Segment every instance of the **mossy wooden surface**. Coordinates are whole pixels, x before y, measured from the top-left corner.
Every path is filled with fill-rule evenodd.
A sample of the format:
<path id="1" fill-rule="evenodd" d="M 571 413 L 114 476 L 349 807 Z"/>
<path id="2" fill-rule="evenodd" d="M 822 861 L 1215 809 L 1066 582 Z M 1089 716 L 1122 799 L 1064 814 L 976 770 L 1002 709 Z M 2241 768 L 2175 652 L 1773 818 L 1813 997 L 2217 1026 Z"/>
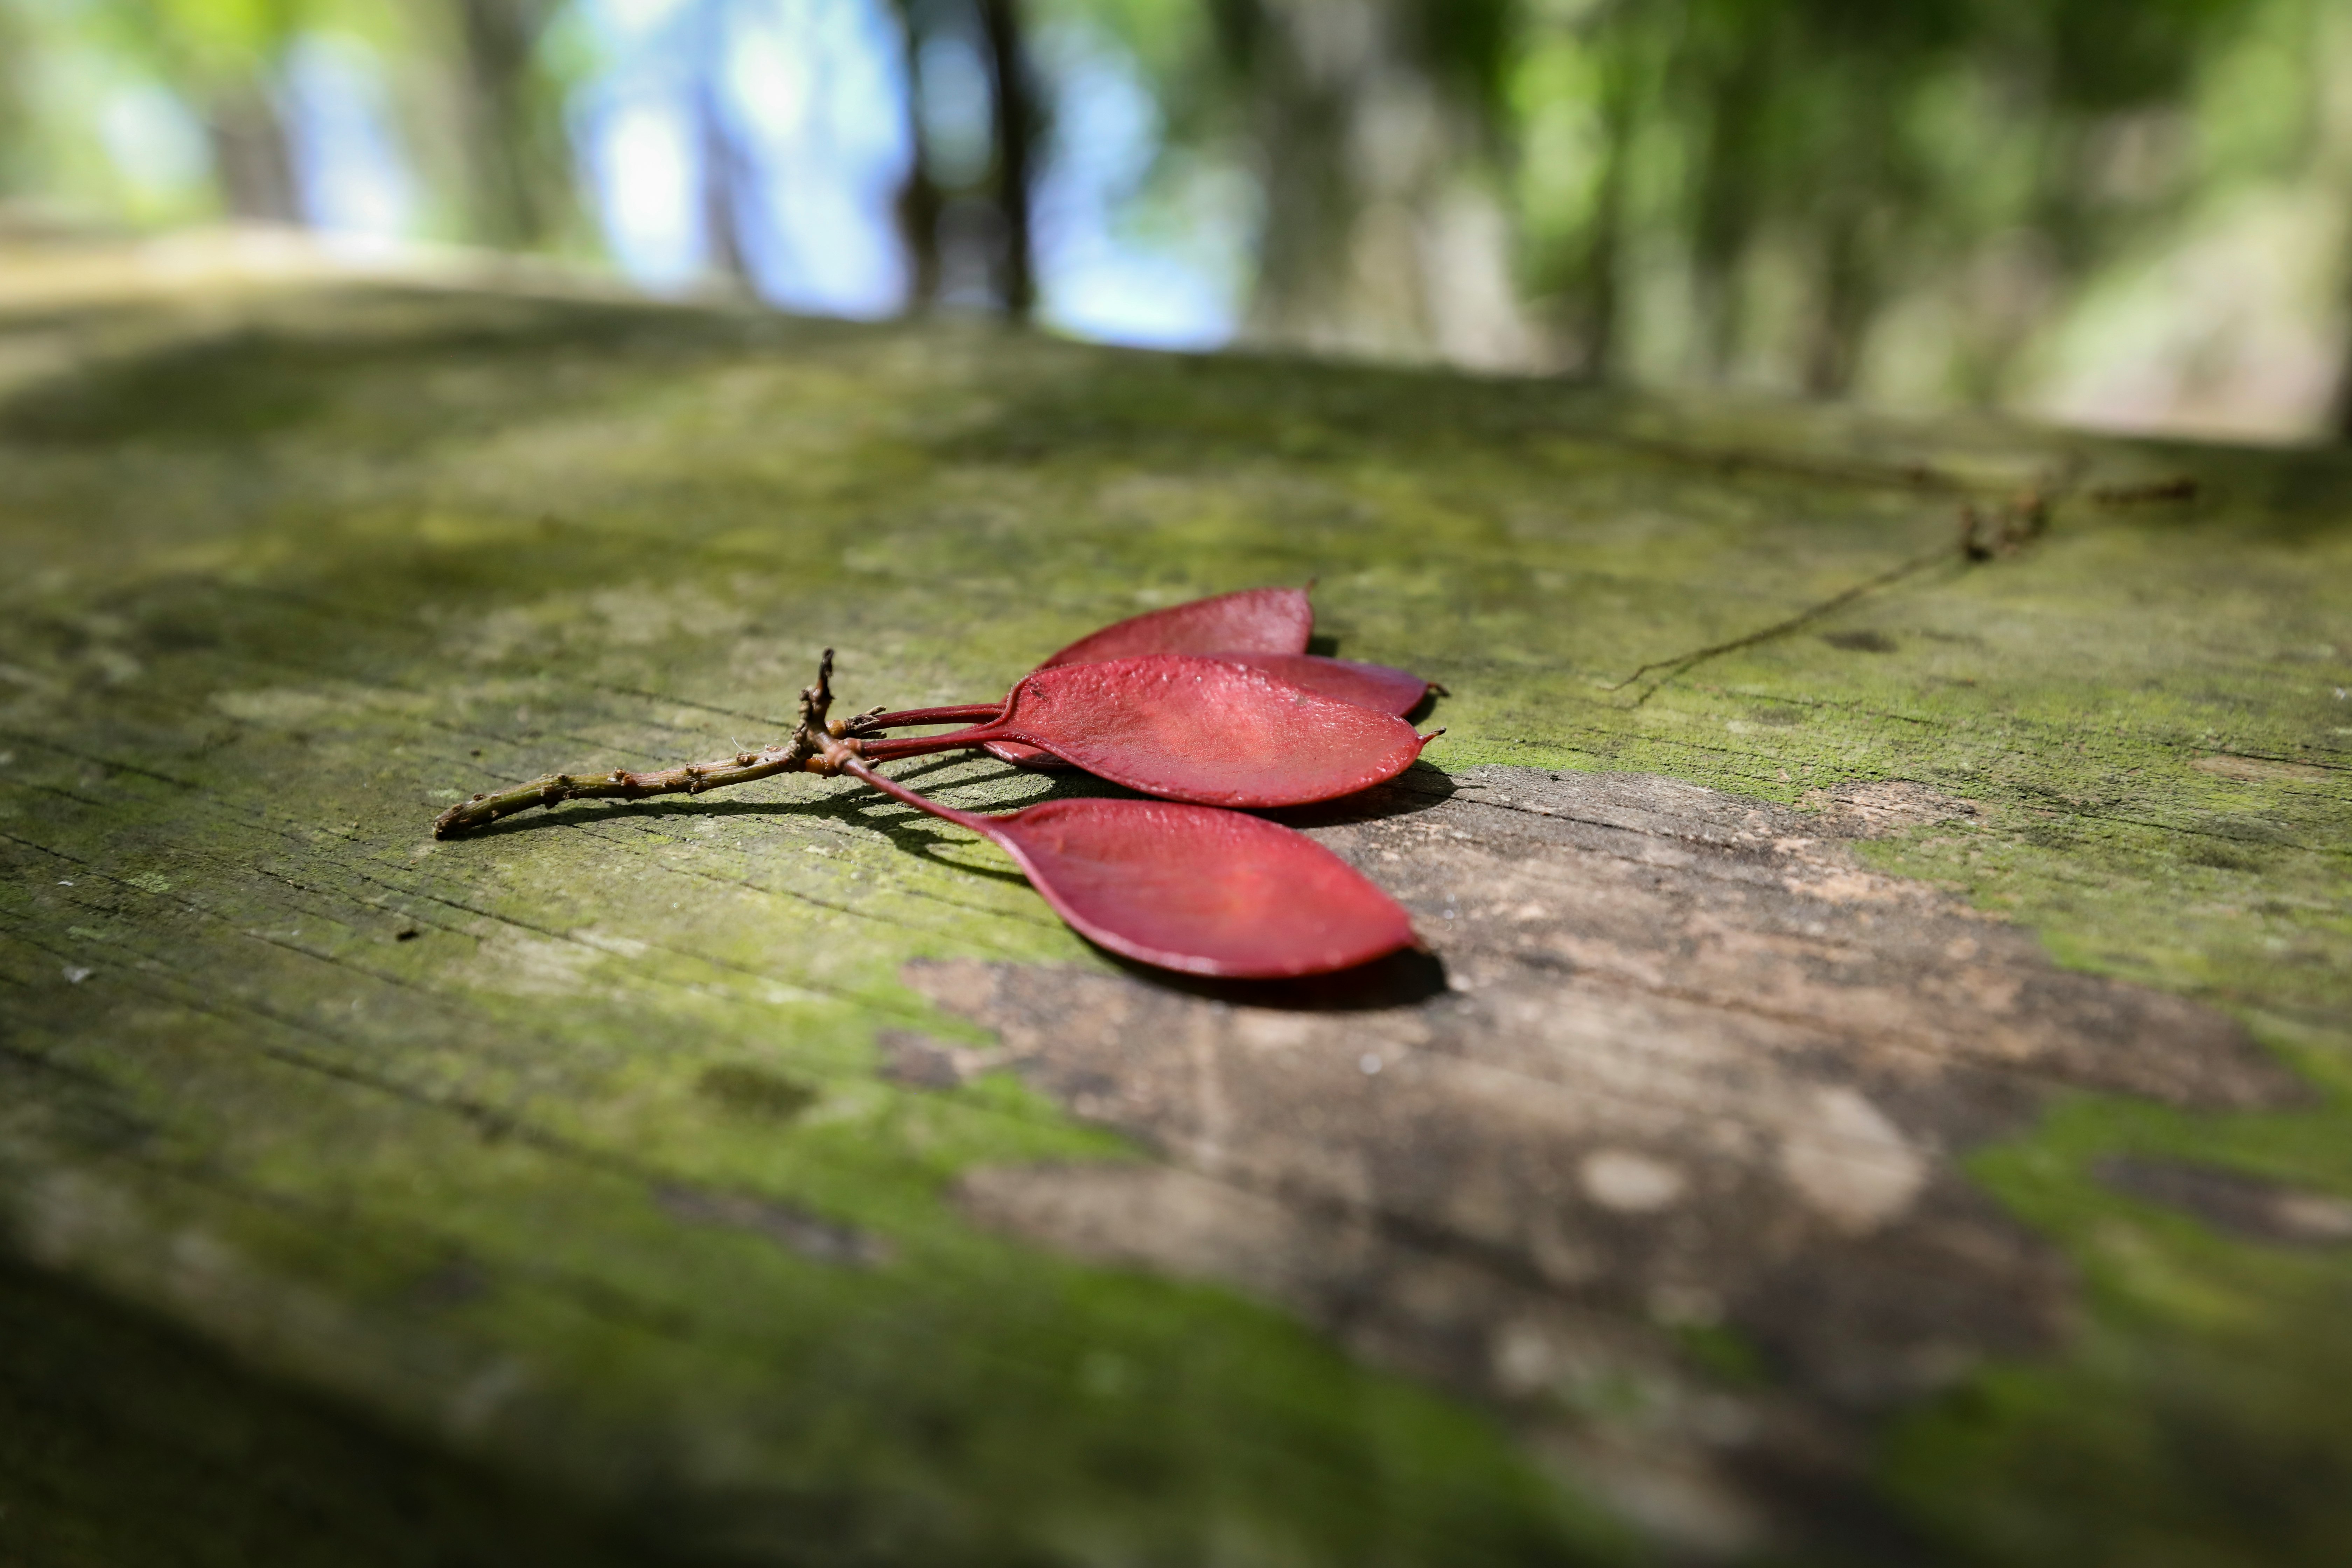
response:
<path id="1" fill-rule="evenodd" d="M 352 287 L 16 311 L 0 337 L 0 1214 L 13 1333 L 0 1355 L 0 1555 L 37 1562 L 222 1561 L 298 1496 L 355 1527 L 385 1561 L 1408 1564 L 1630 1560 L 1661 1552 L 2119 1564 L 2329 1561 L 2352 1531 L 2352 1247 L 2330 1229 L 2352 1194 L 2352 463 L 2333 454 L 2168 449 L 1970 423 L 1901 427 L 1804 410 L 1678 406 L 1555 385 L 1106 351 L 960 324 L 876 328 L 491 294 Z M 1980 1347 L 1868 1421 L 1864 1457 L 1761 1532 L 1673 1528 L 1676 1500 L 1585 1458 L 1664 1419 L 1636 1378 L 1534 1426 L 1466 1386 L 1378 1356 L 1235 1279 L 1174 1279 L 982 1223 L 971 1173 L 1150 1164 L 1150 1142 L 1018 1073 L 892 1074 L 892 1048 L 985 1052 L 990 1017 L 923 977 L 981 972 L 1142 986 L 1070 936 L 993 853 L 834 782 L 788 778 L 695 801 L 589 807 L 436 846 L 426 824 L 455 795 L 561 768 L 669 763 L 770 738 L 826 645 L 854 706 L 976 700 L 1094 625 L 1203 592 L 1310 578 L 1338 652 L 1413 667 L 1447 685 L 1432 764 L 1461 780 L 1655 774 L 1808 818 L 1889 780 L 1969 806 L 1856 841 L 1850 869 L 2029 928 L 2058 966 L 2192 1000 L 2247 1029 L 2297 1091 L 2242 1099 L 2039 1080 L 2027 1119 L 1949 1152 L 1974 1202 L 2061 1263 L 2052 1337 L 2014 1353 Z M 1785 1373 L 1740 1321 L 1657 1309 L 1688 1390 L 1768 1388 Z M 2053 498 L 2046 531 L 1979 563 L 1956 549 L 1964 506 L 1990 518 L 2028 487 Z M 1036 779 L 971 763 L 925 775 L 967 806 L 1034 792 Z M 197 1510 L 169 1483 L 174 1449 L 247 1454 Z M 1709 658 L 1687 658 L 1836 602 L 1830 611 Z"/>

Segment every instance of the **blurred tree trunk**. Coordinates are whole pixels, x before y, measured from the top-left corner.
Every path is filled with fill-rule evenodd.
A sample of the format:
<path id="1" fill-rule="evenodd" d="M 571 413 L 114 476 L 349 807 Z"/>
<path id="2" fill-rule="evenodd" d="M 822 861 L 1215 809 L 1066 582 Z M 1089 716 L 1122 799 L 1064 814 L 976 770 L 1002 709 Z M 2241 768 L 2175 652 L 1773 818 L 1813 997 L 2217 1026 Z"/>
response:
<path id="1" fill-rule="evenodd" d="M 938 300 L 942 272 L 939 226 L 944 201 L 917 136 L 915 151 L 896 203 L 897 224 L 908 260 L 908 310 L 927 310 Z"/>
<path id="2" fill-rule="evenodd" d="M 499 248 L 532 248 L 551 245 L 570 226 L 576 200 L 567 135 L 559 105 L 538 76 L 534 59 L 541 37 L 558 8 L 552 0 L 452 0 L 458 52 L 457 77 L 466 163 L 467 221 L 475 238 Z"/>
<path id="3" fill-rule="evenodd" d="M 12 7 L 0 4 L 0 201 L 22 192 L 28 184 L 27 161 L 31 117 L 27 101 L 31 46 L 26 26 Z"/>
<path id="4" fill-rule="evenodd" d="M 1613 374 L 1622 346 L 1616 324 L 1620 308 L 1619 253 L 1625 238 L 1630 153 L 1636 105 L 1635 64 L 1629 50 L 1621 47 L 1612 50 L 1602 64 L 1601 165 L 1592 221 L 1577 267 L 1570 314 L 1577 367 L 1589 379 L 1606 380 Z"/>
<path id="5" fill-rule="evenodd" d="M 1041 105 L 1034 88 L 1017 0 L 979 0 L 979 14 L 993 83 L 996 198 L 1005 226 L 1001 288 L 1005 310 L 1015 319 L 1028 319 L 1035 305 L 1034 256 L 1031 220 L 1031 194 L 1034 147 L 1042 124 Z"/>
<path id="6" fill-rule="evenodd" d="M 212 97 L 204 119 L 222 202 L 230 217 L 245 221 L 294 224 L 303 220 L 284 121 L 265 83 L 248 78 L 226 85 Z"/>
<path id="7" fill-rule="evenodd" d="M 2331 407 L 2329 427 L 2339 441 L 2352 442 L 2352 339 L 2348 339 L 2342 355 Z"/>
<path id="8" fill-rule="evenodd" d="M 916 0 L 892 0 L 901 34 L 905 129 L 909 147 L 908 164 L 895 204 L 897 224 L 908 263 L 908 310 L 921 311 L 937 303 L 942 272 L 940 226 L 944 202 L 925 135 L 921 106 L 922 87 L 920 56 L 925 33 Z"/>
<path id="9" fill-rule="evenodd" d="M 1296 35 L 1306 18 L 1293 19 L 1269 0 L 1238 7 L 1237 24 L 1247 31 L 1236 43 L 1248 79 L 1265 190 L 1265 221 L 1248 323 L 1253 336 L 1318 345 L 1360 334 L 1349 318 L 1361 309 L 1348 288 L 1350 240 L 1363 201 L 1347 158 L 1347 120 L 1355 84 L 1347 61 L 1324 59 Z M 1344 0 L 1333 8 L 1360 17 L 1365 12 L 1354 0 Z"/>
<path id="10" fill-rule="evenodd" d="M 1443 41 L 1456 15 L 1443 5 L 1396 0 L 1249 0 L 1227 9 L 1226 42 L 1245 79 L 1265 192 L 1265 226 L 1248 325 L 1254 338 L 1312 349 L 1497 366 L 1528 363 L 1535 344 L 1514 300 L 1508 223 L 1483 186 L 1488 162 L 1481 130 L 1485 108 L 1447 72 Z"/>
<path id="11" fill-rule="evenodd" d="M 1710 101 L 1693 226 L 1694 286 L 1704 373 L 1709 380 L 1723 380 L 1738 354 L 1745 321 L 1739 269 L 1755 235 L 1759 211 L 1758 185 L 1746 152 L 1752 144 L 1769 93 L 1772 63 L 1761 50 L 1738 50 Z"/>
<path id="12" fill-rule="evenodd" d="M 2327 412 L 2326 430 L 2341 442 L 2352 443 L 2352 329 L 2346 329 L 2343 333 L 2335 382 Z M 2352 254 L 2343 258 L 2344 272 L 2338 282 L 2339 298 L 2347 307 L 2352 307 Z M 2352 193 L 2347 193 L 2345 200 L 2347 207 L 2352 207 Z"/>
<path id="13" fill-rule="evenodd" d="M 695 21 L 697 29 L 694 103 L 700 174 L 706 268 L 724 284 L 747 290 L 751 285 L 742 161 L 724 101 L 730 0 L 703 0 Z"/>
<path id="14" fill-rule="evenodd" d="M 1824 221 L 1815 314 L 1807 346 L 1803 385 L 1809 395 L 1840 397 L 1852 388 L 1862 340 L 1874 313 L 1876 300 L 1874 277 L 1867 258 L 1861 215 L 1849 209 L 1833 210 Z"/>

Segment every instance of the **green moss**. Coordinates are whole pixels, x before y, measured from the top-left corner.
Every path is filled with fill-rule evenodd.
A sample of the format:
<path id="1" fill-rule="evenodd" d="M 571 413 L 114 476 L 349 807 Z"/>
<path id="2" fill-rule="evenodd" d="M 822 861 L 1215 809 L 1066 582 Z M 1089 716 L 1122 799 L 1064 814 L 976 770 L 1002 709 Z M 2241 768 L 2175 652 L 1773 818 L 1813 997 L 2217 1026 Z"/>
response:
<path id="1" fill-rule="evenodd" d="M 2180 1564 L 2334 1563 L 2352 1525 L 2352 1431 L 2343 1416 L 2352 1388 L 2352 1259 L 2342 1247 L 2298 1248 L 2231 1238 L 2179 1213 L 2132 1200 L 2096 1180 L 2095 1166 L 2114 1155 L 2168 1155 L 2343 1195 L 2352 1191 L 2352 1121 L 2340 1089 L 2322 1108 L 2293 1116 L 2191 1117 L 2142 1105 L 2081 1100 L 2057 1110 L 2033 1137 L 1974 1161 L 1975 1173 L 2020 1215 L 2063 1242 L 2084 1273 L 2087 1310 L 2080 1339 L 2057 1365 L 1993 1369 L 1906 1426 L 1887 1453 L 1887 1485 L 1971 1555 L 2006 1563 Z"/>
<path id="2" fill-rule="evenodd" d="M 1720 1323 L 1676 1325 L 1674 1335 L 1686 1358 L 1708 1376 L 1731 1387 L 1759 1388 L 1770 1381 L 1767 1366 L 1758 1349 L 1735 1330 Z"/>

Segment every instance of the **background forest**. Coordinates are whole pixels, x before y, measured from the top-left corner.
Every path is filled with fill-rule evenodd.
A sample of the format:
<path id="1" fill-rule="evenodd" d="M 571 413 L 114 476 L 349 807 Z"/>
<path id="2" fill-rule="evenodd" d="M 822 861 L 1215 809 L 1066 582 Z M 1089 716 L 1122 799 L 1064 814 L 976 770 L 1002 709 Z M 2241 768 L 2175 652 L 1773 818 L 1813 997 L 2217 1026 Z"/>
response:
<path id="1" fill-rule="evenodd" d="M 305 226 L 339 249 L 485 247 L 610 268 L 653 291 L 745 290 L 789 309 L 865 317 L 929 309 L 1012 311 L 1081 335 L 1186 348 L 1235 342 L 1621 381 L 1842 396 L 1903 409 L 1987 405 L 2104 426 L 2278 438 L 2336 438 L 2352 429 L 2352 0 L 0 0 L 0 209 L 20 233 L 90 224 L 163 231 L 226 219 Z"/>

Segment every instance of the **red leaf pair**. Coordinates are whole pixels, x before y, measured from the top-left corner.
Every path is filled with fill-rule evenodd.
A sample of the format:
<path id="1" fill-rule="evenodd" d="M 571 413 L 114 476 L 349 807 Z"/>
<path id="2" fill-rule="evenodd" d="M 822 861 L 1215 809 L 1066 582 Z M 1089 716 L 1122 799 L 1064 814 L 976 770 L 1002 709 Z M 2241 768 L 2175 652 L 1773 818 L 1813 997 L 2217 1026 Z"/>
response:
<path id="1" fill-rule="evenodd" d="M 1110 626 L 1065 648 L 1016 685 L 1002 703 L 882 713 L 829 723 L 831 653 L 802 700 L 802 721 L 789 743 L 655 773 L 556 774 L 453 806 L 435 825 L 447 837 L 513 813 L 578 798 L 624 798 L 703 790 L 793 770 L 851 773 L 902 802 L 985 836 L 1005 848 L 1052 907 L 1090 941 L 1144 963 L 1194 973 L 1241 978 L 1289 977 L 1349 968 L 1414 942 L 1403 910 L 1338 857 L 1293 829 L 1219 807 L 1299 805 L 1353 793 L 1402 772 L 1427 742 L 1398 716 L 1418 704 L 1430 688 L 1406 672 L 1304 654 L 1312 616 L 1303 591 L 1265 588 L 1172 607 Z M 879 762 L 982 744 L 1000 756 L 1061 759 L 1160 800 L 1055 800 L 1003 816 L 978 816 L 935 804 L 875 771 Z M 877 731 L 897 726 L 961 721 L 975 727 L 932 738 L 881 738 Z"/>

